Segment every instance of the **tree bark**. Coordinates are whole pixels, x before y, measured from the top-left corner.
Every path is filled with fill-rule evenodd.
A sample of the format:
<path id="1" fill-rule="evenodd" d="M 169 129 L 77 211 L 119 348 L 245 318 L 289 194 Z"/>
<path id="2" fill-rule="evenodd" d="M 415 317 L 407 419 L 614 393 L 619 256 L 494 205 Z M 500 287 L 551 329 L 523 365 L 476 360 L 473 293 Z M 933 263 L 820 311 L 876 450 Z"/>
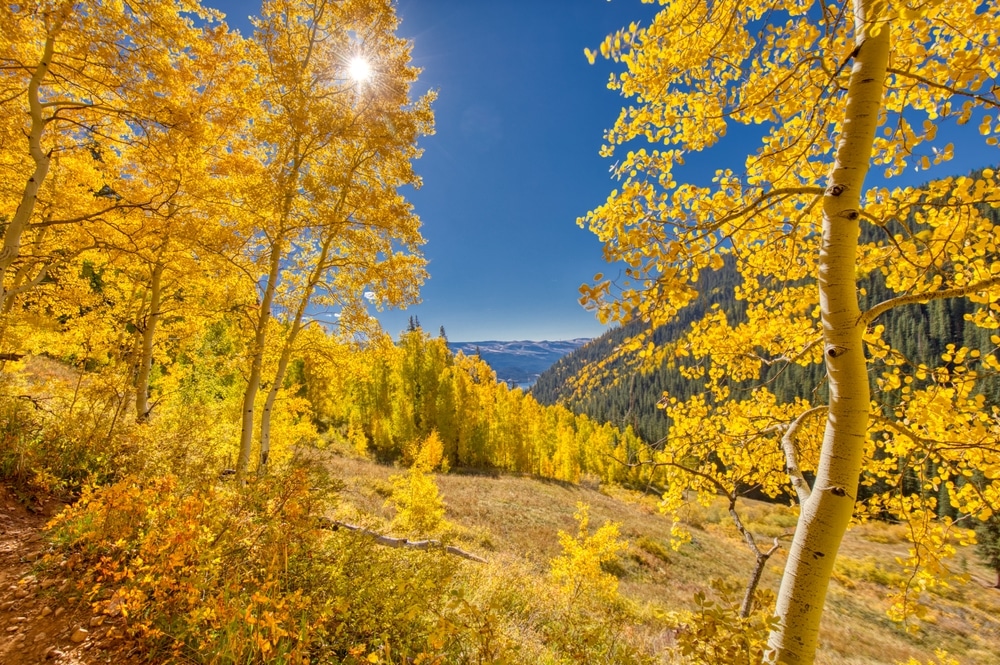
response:
<path id="1" fill-rule="evenodd" d="M 857 296 L 855 269 L 858 242 L 861 196 L 869 165 L 882 99 L 890 46 L 889 26 L 875 22 L 874 0 L 855 0 L 856 54 L 849 83 L 845 118 L 823 204 L 823 230 L 819 266 L 819 289 L 830 397 L 828 414 L 817 474 L 811 495 L 802 508 L 777 599 L 776 612 L 781 624 L 769 637 L 769 662 L 785 665 L 809 664 L 814 660 L 825 597 L 840 543 L 852 516 L 862 464 L 870 406 L 870 396 L 862 338 L 864 328 Z"/>
<path id="2" fill-rule="evenodd" d="M 284 340 L 275 375 L 267 396 L 262 414 L 260 430 L 260 468 L 263 470 L 267 463 L 270 450 L 270 421 L 274 404 L 285 377 L 297 336 L 303 328 L 302 322 L 307 308 L 311 301 L 313 292 L 322 279 L 324 272 L 330 268 L 328 259 L 335 237 L 334 233 L 329 232 L 322 244 L 320 253 L 301 292 L 296 312 L 289 331 Z M 345 200 L 342 195 L 341 204 Z"/>
<path id="3" fill-rule="evenodd" d="M 157 326 L 161 317 L 162 281 L 164 266 L 163 262 L 157 261 L 154 266 L 151 276 L 150 287 L 150 301 L 149 310 L 144 328 L 142 332 L 142 346 L 140 362 L 136 382 L 135 402 L 136 406 L 136 419 L 139 424 L 148 421 L 150 408 L 148 404 L 149 388 L 149 381 L 152 365 L 153 345 Z"/>
<path id="4" fill-rule="evenodd" d="M 252 450 L 255 402 L 261 381 L 263 358 L 266 342 L 266 329 L 271 317 L 271 308 L 279 276 L 283 242 L 279 239 L 272 244 L 270 249 L 269 270 L 266 284 L 259 308 L 251 359 L 251 368 L 242 406 L 242 419 L 240 449 L 236 470 L 237 482 L 244 483 Z"/>
<path id="5" fill-rule="evenodd" d="M 295 339 L 302 328 L 301 322 L 304 309 L 303 305 L 298 312 L 284 343 L 274 378 L 267 395 L 262 413 L 260 428 L 260 468 L 265 469 L 268 460 L 270 449 L 270 420 L 274 404 L 284 380 L 291 357 Z"/>
<path id="6" fill-rule="evenodd" d="M 50 164 L 50 155 L 44 150 L 41 139 L 46 123 L 43 112 L 39 91 L 42 82 L 48 73 L 50 63 L 54 54 L 55 33 L 49 35 L 45 43 L 41 61 L 33 73 L 28 86 L 27 95 L 29 105 L 31 124 L 28 136 L 29 152 L 35 167 L 24 188 L 20 202 L 3 235 L 3 243 L 0 249 L 0 303 L 7 300 L 7 271 L 20 255 L 21 237 L 27 228 L 32 215 L 41 185 L 47 176 Z"/>

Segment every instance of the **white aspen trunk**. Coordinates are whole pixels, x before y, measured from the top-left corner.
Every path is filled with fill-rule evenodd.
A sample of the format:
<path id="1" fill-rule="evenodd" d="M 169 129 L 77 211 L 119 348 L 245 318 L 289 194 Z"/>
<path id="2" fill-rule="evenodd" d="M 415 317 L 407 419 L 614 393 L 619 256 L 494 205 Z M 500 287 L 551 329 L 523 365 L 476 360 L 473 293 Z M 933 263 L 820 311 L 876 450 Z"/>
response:
<path id="1" fill-rule="evenodd" d="M 47 176 L 50 163 L 50 155 L 43 150 L 41 138 L 46 124 L 39 95 L 39 89 L 49 70 L 49 64 L 53 56 L 55 39 L 54 35 L 50 35 L 46 40 L 41 61 L 34 71 L 29 83 L 27 93 L 31 122 L 28 138 L 30 155 L 35 165 L 34 171 L 26 183 L 21 200 L 3 235 L 3 244 L 0 248 L 0 302 L 7 301 L 7 272 L 20 254 L 21 239 L 30 221 L 41 185 Z"/>
<path id="2" fill-rule="evenodd" d="M 855 270 L 862 188 L 868 170 L 882 99 L 890 46 L 889 28 L 883 22 L 877 34 L 872 34 L 874 0 L 855 0 L 856 52 L 848 90 L 846 115 L 823 205 L 823 231 L 819 267 L 819 288 L 830 396 L 828 414 L 817 474 L 811 495 L 803 505 L 778 596 L 776 610 L 781 625 L 770 634 L 768 661 L 785 665 L 809 664 L 814 661 L 825 598 L 840 543 L 854 511 L 870 409 L 869 385 L 862 341 L 863 324 L 857 298 Z"/>
<path id="3" fill-rule="evenodd" d="M 153 347 L 157 325 L 161 317 L 162 281 L 164 266 L 163 262 L 156 262 L 152 272 L 150 286 L 150 301 L 149 310 L 142 336 L 141 356 L 136 381 L 135 393 L 136 419 L 137 423 L 147 422 L 149 415 L 148 397 L 149 393 L 149 379 L 152 365 Z"/>
<path id="4" fill-rule="evenodd" d="M 10 313 L 13 309 L 20 291 L 28 281 L 28 276 L 32 261 L 24 261 L 16 269 L 10 279 L 10 285 L 0 289 L 3 299 L 2 309 L 0 315 L 0 348 L 3 348 L 10 319 Z M 37 247 L 43 247 L 47 228 L 42 228 L 33 240 Z"/>
<path id="5" fill-rule="evenodd" d="M 271 316 L 271 308 L 279 275 L 283 241 L 279 239 L 271 247 L 268 277 L 259 309 L 251 360 L 251 369 L 242 406 L 242 422 L 240 448 L 236 471 L 237 481 L 242 483 L 245 479 L 252 450 L 255 401 L 260 387 L 263 358 L 266 342 L 266 329 Z"/>
<path id="6" fill-rule="evenodd" d="M 284 343 L 274 378 L 269 390 L 262 413 L 260 428 L 260 469 L 266 467 L 270 450 L 270 419 L 276 398 L 284 379 L 291 357 L 295 339 L 302 328 L 301 323 L 304 307 L 303 305 L 299 310 Z"/>
<path id="7" fill-rule="evenodd" d="M 267 465 L 270 449 L 270 421 L 275 401 L 281 386 L 290 361 L 296 338 L 303 327 L 302 322 L 306 310 L 316 286 L 320 281 L 324 272 L 328 267 L 328 258 L 335 235 L 330 234 L 323 243 L 320 254 L 299 298 L 299 303 L 290 329 L 285 339 L 274 378 L 267 396 L 262 414 L 260 430 L 260 468 L 262 469 Z"/>

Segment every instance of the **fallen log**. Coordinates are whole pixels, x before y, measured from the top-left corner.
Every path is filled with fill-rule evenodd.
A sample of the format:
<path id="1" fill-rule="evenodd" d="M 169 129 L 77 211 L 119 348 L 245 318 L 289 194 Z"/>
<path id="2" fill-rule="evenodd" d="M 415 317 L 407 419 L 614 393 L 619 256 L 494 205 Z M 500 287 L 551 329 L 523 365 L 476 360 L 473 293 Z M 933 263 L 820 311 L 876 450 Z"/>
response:
<path id="1" fill-rule="evenodd" d="M 404 538 L 394 538 L 371 530 L 364 527 L 322 517 L 323 528 L 335 531 L 341 528 L 364 535 L 372 539 L 379 545 L 396 548 L 405 548 L 421 550 L 436 549 L 441 549 L 447 553 L 479 563 L 487 563 L 488 560 L 454 546 L 446 545 L 437 540 L 422 540 L 414 541 Z"/>

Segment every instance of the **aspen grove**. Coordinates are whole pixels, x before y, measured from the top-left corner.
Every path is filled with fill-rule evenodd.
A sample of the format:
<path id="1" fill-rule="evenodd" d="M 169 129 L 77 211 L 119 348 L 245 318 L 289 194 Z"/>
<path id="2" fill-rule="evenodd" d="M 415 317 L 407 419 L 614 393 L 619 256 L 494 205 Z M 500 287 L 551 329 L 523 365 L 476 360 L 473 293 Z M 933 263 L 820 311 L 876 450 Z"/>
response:
<path id="1" fill-rule="evenodd" d="M 424 92 L 393 0 L 264 0 L 245 35 L 197 0 L 28 0 L 0 6 L 0 457 L 0 613 L 7 622 L 0 657 L 54 658 L 73 633 L 31 623 L 74 621 L 83 632 L 69 658 L 178 663 L 813 663 L 827 591 L 851 524 L 908 534 L 889 615 L 906 623 L 963 573 L 948 558 L 978 542 L 993 579 L 1000 498 L 1000 176 L 993 167 L 1000 131 L 1000 7 L 991 2 L 662 0 L 652 21 L 619 30 L 585 56 L 610 60 L 610 86 L 627 104 L 604 137 L 616 190 L 577 223 L 597 234 L 611 267 L 581 288 L 582 302 L 624 342 L 571 379 L 577 392 L 668 367 L 683 378 L 686 393 L 658 394 L 663 441 L 645 441 L 630 393 L 626 415 L 584 414 L 503 381 L 480 356 L 453 352 L 444 333 L 428 335 L 416 320 L 395 340 L 380 329 L 379 311 L 416 304 L 429 271 L 421 222 L 413 206 L 424 137 L 434 134 L 436 90 Z M 899 345 L 893 315 L 927 304 L 960 303 L 965 334 L 919 358 Z M 981 137 L 978 171 L 965 176 L 934 177 L 959 151 L 946 136 Z M 982 655 L 997 645 L 990 599 L 976 607 L 984 634 L 946 645 Z M 688 179 L 684 163 L 696 152 L 717 160 L 714 177 Z M 901 647 L 891 658 L 930 654 L 887 621 Z M 705 304 L 715 288 L 739 306 Z M 965 610 L 942 592 L 929 603 Z M 779 584 L 773 564 L 788 555 Z"/>

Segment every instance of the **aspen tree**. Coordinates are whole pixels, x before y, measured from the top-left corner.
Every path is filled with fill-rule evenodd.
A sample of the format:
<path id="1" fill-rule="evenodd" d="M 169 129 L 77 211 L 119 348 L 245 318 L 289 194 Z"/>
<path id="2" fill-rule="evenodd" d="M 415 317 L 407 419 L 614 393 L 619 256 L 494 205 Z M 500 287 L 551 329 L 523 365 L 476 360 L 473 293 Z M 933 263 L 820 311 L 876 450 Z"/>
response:
<path id="1" fill-rule="evenodd" d="M 865 186 L 872 165 L 888 181 L 912 167 L 939 172 L 959 148 L 936 137 L 940 125 L 977 123 L 989 146 L 997 146 L 997 80 L 1000 73 L 1000 8 L 990 3 L 888 3 L 863 0 L 839 3 L 666 1 L 648 27 L 633 25 L 606 38 L 599 53 L 625 65 L 608 83 L 632 101 L 606 136 L 602 154 L 618 160 L 612 170 L 620 185 L 603 204 L 580 220 L 604 241 L 606 258 L 623 266 L 620 279 L 597 275 L 592 285 L 581 286 L 582 300 L 604 320 L 665 322 L 696 297 L 699 274 L 733 261 L 742 279 L 735 295 L 746 303 L 746 319 L 733 321 L 714 307 L 677 342 L 657 346 L 646 332 L 625 342 L 623 352 L 636 353 L 649 368 L 673 361 L 687 377 L 704 380 L 705 392 L 683 401 L 666 394 L 661 402 L 673 425 L 658 461 L 665 481 L 664 510 L 677 512 L 687 489 L 705 497 L 753 486 L 775 498 L 789 492 L 800 502 L 800 514 L 777 602 L 778 626 L 769 638 L 771 663 L 813 663 L 823 605 L 840 541 L 852 517 L 889 515 L 912 524 L 916 553 L 905 565 L 920 584 L 939 584 L 955 527 L 949 519 L 935 519 L 938 495 L 960 513 L 984 519 L 1000 508 L 1000 410 L 975 392 L 977 383 L 996 375 L 1000 337 L 993 335 L 991 348 L 972 349 L 955 344 L 937 365 L 912 364 L 888 345 L 878 317 L 890 309 L 947 298 L 968 298 L 975 310 L 966 318 L 985 329 L 1000 328 L 999 231 L 988 211 L 999 206 L 996 172 L 988 168 L 975 175 L 939 178 L 924 188 Z M 742 163 L 721 163 L 711 183 L 683 182 L 686 154 L 721 148 L 727 134 L 743 124 L 761 141 Z M 780 404 L 761 378 L 766 367 L 825 363 L 826 387 L 815 386 L 811 398 Z M 880 304 L 867 300 L 857 281 L 874 274 L 895 295 Z M 920 492 L 907 491 L 900 479 L 909 467 L 918 477 Z M 988 479 L 982 487 L 961 481 L 975 470 Z M 869 374 L 879 395 L 893 393 L 893 402 L 871 396 Z"/>
<path id="2" fill-rule="evenodd" d="M 418 71 L 409 66 L 409 45 L 394 34 L 397 23 L 392 2 L 275 0 L 265 3 L 256 25 L 257 61 L 261 113 L 251 132 L 259 143 L 258 168 L 246 180 L 238 198 L 262 278 L 252 271 L 260 293 L 254 309 L 247 384 L 243 400 L 241 436 L 237 469 L 238 478 L 245 478 L 253 445 L 257 398 L 265 372 L 265 350 L 277 349 L 278 357 L 262 424 L 261 461 L 265 463 L 270 444 L 270 415 L 296 339 L 316 291 L 325 291 L 324 304 L 340 303 L 348 314 L 364 309 L 364 293 L 381 304 L 399 305 L 414 301 L 424 266 L 416 250 L 421 243 L 418 220 L 396 190 L 400 186 L 419 183 L 409 164 L 417 156 L 416 137 L 431 130 L 430 96 L 412 102 L 408 94 Z M 370 58 L 375 71 L 371 81 L 351 79 L 351 61 L 359 57 Z M 269 337 L 282 327 L 273 325 L 276 311 L 287 311 L 284 340 L 274 343 Z"/>
<path id="3" fill-rule="evenodd" d="M 198 67 L 215 61 L 215 44 L 226 39 L 212 12 L 202 9 L 195 1 L 157 0 L 133 5 L 101 1 L 91 3 L 41 0 L 4 5 L 0 12 L 0 119 L 2 187 L 0 191 L 0 217 L 4 222 L 0 262 L 0 300 L 4 311 L 3 330 L 16 300 L 54 279 L 54 275 L 86 251 L 102 247 L 107 226 L 118 221 L 117 215 L 158 204 L 149 198 L 126 198 L 122 190 L 129 185 L 123 177 L 130 169 L 127 153 L 158 128 L 184 125 L 188 110 L 182 105 Z"/>

